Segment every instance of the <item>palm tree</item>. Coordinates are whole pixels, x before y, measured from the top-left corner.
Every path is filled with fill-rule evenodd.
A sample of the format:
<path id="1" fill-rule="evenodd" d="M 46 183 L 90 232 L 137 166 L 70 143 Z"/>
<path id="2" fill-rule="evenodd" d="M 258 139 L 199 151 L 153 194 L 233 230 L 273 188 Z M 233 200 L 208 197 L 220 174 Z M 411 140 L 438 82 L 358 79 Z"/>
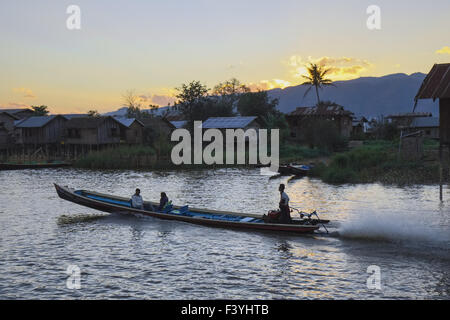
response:
<path id="1" fill-rule="evenodd" d="M 324 86 L 335 86 L 330 79 L 325 78 L 326 74 L 332 69 L 326 69 L 323 67 L 316 64 L 311 64 L 307 69 L 309 76 L 302 75 L 307 81 L 301 84 L 304 85 L 308 85 L 310 86 L 306 92 L 305 92 L 304 96 L 306 96 L 313 87 L 315 87 L 317 96 L 318 104 L 320 104 L 319 91 L 318 89 Z"/>

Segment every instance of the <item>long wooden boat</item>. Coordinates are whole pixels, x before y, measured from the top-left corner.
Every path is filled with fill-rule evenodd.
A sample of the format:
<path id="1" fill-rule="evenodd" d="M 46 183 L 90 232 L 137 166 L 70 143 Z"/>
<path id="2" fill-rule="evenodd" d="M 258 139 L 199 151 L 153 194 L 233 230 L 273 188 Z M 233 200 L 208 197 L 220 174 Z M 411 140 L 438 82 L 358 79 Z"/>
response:
<path id="1" fill-rule="evenodd" d="M 52 168 L 56 168 L 67 167 L 71 165 L 70 163 L 62 162 L 56 162 L 52 163 L 50 162 L 48 163 L 0 163 L 0 170 L 16 170 L 35 169 Z"/>
<path id="2" fill-rule="evenodd" d="M 291 224 L 272 223 L 268 223 L 264 220 L 262 215 L 237 213 L 225 211 L 221 211 L 209 210 L 177 206 L 173 206 L 170 211 L 160 212 L 152 211 L 151 206 L 158 207 L 158 203 L 152 202 L 144 202 L 144 210 L 132 208 L 130 204 L 130 198 L 121 197 L 83 190 L 76 190 L 55 184 L 56 190 L 60 198 L 84 206 L 101 211 L 111 213 L 138 214 L 168 220 L 176 220 L 191 223 L 215 227 L 258 230 L 274 231 L 279 232 L 310 233 L 320 228 L 319 224 L 328 222 L 330 221 L 311 219 L 293 220 Z"/>

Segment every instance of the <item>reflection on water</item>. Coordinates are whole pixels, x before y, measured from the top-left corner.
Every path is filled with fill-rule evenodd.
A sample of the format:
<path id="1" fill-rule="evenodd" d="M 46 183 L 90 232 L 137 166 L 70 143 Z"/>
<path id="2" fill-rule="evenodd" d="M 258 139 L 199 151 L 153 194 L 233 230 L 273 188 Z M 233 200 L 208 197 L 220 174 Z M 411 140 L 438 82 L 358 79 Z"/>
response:
<path id="1" fill-rule="evenodd" d="M 71 215 L 62 215 L 57 218 L 57 224 L 62 226 L 63 225 L 67 225 L 81 223 L 86 223 L 95 221 L 100 219 L 104 219 L 106 216 L 103 214 L 75 214 Z"/>
<path id="2" fill-rule="evenodd" d="M 314 179 L 297 179 L 288 181 L 287 177 L 272 178 L 260 174 L 260 170 L 232 169 L 180 172 L 108 171 L 102 172 L 68 169 L 0 172 L 0 253 L 2 258 L 0 272 L 0 298 L 79 298 L 206 299 L 391 298 L 449 298 L 450 242 L 450 222 L 448 202 L 439 203 L 437 187 L 419 186 L 404 188 L 384 186 L 378 184 L 331 186 Z M 160 191 L 165 191 L 175 204 L 224 210 L 262 214 L 278 206 L 278 183 L 286 183 L 292 206 L 311 212 L 316 209 L 322 219 L 331 219 L 330 234 L 298 235 L 238 231 L 212 228 L 173 221 L 163 221 L 152 218 L 100 213 L 59 199 L 54 190 L 54 183 L 130 197 L 138 186 L 145 200 L 158 200 Z M 72 291 L 65 287 L 67 265 L 77 264 L 82 272 L 82 290 Z M 367 290 L 367 268 L 370 264 L 380 266 L 382 274 L 382 291 Z M 450 190 L 446 190 L 445 198 L 450 199 Z"/>

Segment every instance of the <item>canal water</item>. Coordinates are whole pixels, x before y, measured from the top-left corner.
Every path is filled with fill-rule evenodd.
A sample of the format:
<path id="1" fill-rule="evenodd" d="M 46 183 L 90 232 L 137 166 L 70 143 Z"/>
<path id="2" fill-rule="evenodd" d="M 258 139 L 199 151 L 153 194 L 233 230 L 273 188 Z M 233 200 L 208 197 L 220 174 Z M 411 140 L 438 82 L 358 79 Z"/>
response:
<path id="1" fill-rule="evenodd" d="M 446 201 L 441 205 L 437 186 L 394 187 L 375 184 L 334 186 L 309 178 L 288 181 L 287 177 L 271 178 L 257 169 L 229 169 L 174 172 L 118 171 L 91 171 L 72 169 L 0 171 L 0 299 L 389 299 L 450 299 L 450 191 L 446 189 L 444 195 Z M 278 184 L 286 183 L 292 206 L 308 211 L 317 210 L 321 218 L 334 221 L 328 227 L 330 234 L 299 235 L 241 231 L 213 228 L 172 221 L 115 214 L 108 215 L 59 199 L 52 183 L 130 197 L 138 186 L 145 200 L 158 200 L 160 191 L 165 191 L 175 204 L 205 208 L 262 214 L 277 207 L 279 199 Z M 68 276 L 69 265 L 80 269 L 80 289 L 72 288 L 74 274 Z"/>

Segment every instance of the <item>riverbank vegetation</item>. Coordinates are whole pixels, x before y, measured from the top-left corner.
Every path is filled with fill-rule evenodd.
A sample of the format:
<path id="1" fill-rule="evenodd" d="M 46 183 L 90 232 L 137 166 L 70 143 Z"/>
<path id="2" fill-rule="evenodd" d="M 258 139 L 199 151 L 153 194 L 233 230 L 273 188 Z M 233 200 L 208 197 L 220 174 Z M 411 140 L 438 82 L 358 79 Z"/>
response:
<path id="1" fill-rule="evenodd" d="M 431 140 L 425 141 L 424 147 L 425 158 L 418 160 L 405 160 L 400 158 L 398 153 L 399 141 L 379 140 L 365 142 L 363 146 L 344 152 L 334 154 L 330 159 L 328 165 L 322 163 L 317 165 L 312 172 L 313 176 L 321 178 L 324 182 L 340 184 L 345 183 L 370 183 L 377 182 L 389 184 L 417 184 L 438 183 L 440 178 L 439 165 L 436 152 L 439 144 Z"/>
<path id="2" fill-rule="evenodd" d="M 88 154 L 74 163 L 74 166 L 79 168 L 96 169 L 128 169 L 151 168 L 156 165 L 157 160 L 155 151 L 152 147 L 146 146 L 137 146 L 129 147 L 122 146 L 117 148 L 113 148 L 92 152 Z"/>

